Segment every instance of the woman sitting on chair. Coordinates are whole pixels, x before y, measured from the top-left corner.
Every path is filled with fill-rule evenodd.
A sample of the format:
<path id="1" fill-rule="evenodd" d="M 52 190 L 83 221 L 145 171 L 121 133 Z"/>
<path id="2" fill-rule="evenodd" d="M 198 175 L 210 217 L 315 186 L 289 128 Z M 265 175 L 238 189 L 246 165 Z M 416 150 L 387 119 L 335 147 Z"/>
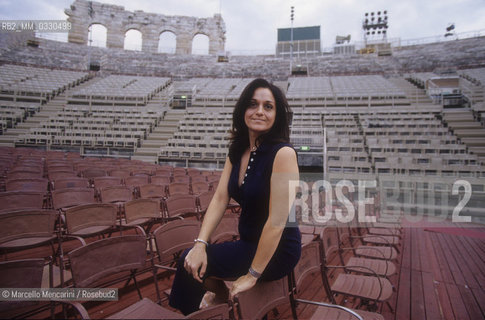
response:
<path id="1" fill-rule="evenodd" d="M 263 79 L 257 79 L 249 83 L 242 93 L 234 109 L 229 153 L 218 186 L 205 215 L 199 235 L 192 249 L 186 251 L 180 259 L 171 292 L 170 305 L 186 314 L 197 311 L 206 291 L 215 293 L 215 302 L 223 302 L 237 294 L 253 287 L 257 281 L 270 281 L 279 279 L 289 274 L 300 258 L 301 248 L 301 238 L 298 227 L 286 226 L 290 210 L 289 195 L 289 180 L 299 180 L 298 162 L 296 152 L 289 143 L 289 126 L 290 108 L 283 93 L 279 88 Z M 238 229 L 240 237 L 238 241 L 215 244 L 208 244 L 211 234 L 216 228 L 225 212 L 231 196 L 241 205 L 241 211 Z M 221 279 L 236 279 L 230 291 Z"/>

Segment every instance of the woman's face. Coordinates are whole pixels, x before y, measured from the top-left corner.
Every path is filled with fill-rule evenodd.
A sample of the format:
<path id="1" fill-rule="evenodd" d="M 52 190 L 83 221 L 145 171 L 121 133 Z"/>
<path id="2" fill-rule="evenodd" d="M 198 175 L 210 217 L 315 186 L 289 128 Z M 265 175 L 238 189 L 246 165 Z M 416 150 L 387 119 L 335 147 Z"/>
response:
<path id="1" fill-rule="evenodd" d="M 263 134 L 269 131 L 272 127 L 275 121 L 276 115 L 276 105 L 275 100 L 271 91 L 267 88 L 257 88 L 254 93 L 249 105 L 245 112 L 244 120 L 250 132 L 257 135 Z"/>

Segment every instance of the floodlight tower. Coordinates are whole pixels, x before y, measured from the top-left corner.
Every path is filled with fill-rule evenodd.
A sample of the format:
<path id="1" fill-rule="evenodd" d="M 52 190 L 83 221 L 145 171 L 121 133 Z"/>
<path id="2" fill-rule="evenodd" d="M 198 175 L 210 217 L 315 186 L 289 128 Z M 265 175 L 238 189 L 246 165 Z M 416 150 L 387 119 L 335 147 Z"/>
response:
<path id="1" fill-rule="evenodd" d="M 448 27 L 446 28 L 446 32 L 444 36 L 446 39 L 446 37 L 455 35 L 456 36 L 454 29 L 455 31 L 455 23 L 449 23 Z"/>
<path id="2" fill-rule="evenodd" d="M 387 42 L 387 38 L 388 20 L 387 10 L 375 12 L 370 12 L 365 13 L 365 16 L 363 22 L 364 38 L 365 46 L 367 46 L 367 39 L 369 36 L 382 35 L 383 42 Z"/>
<path id="3" fill-rule="evenodd" d="M 293 52 L 293 30 L 294 12 L 294 6 L 291 6 L 291 11 L 290 18 L 291 22 L 290 35 L 290 75 L 292 74 L 292 70 Z"/>

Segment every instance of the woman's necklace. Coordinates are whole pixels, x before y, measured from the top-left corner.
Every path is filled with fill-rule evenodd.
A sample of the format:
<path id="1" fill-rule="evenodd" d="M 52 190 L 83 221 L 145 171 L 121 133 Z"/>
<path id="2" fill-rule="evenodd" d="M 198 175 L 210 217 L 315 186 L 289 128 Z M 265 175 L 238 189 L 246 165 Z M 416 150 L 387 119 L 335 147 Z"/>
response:
<path id="1" fill-rule="evenodd" d="M 255 152 L 257 150 L 257 146 L 253 146 L 250 150 L 251 152 Z"/>

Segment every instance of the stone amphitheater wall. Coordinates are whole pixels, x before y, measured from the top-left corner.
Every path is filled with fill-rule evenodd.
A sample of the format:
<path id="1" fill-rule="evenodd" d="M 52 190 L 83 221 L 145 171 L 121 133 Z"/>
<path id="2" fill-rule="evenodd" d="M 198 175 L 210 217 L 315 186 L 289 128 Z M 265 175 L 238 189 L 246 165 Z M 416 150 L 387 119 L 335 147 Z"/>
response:
<path id="1" fill-rule="evenodd" d="M 132 12 L 125 10 L 123 6 L 104 4 L 93 1 L 75 0 L 65 12 L 68 17 L 68 21 L 72 24 L 72 28 L 68 35 L 68 42 L 86 45 L 88 41 L 88 28 L 94 24 L 101 24 L 107 28 L 107 48 L 124 48 L 125 33 L 132 29 L 140 31 L 142 35 L 142 51 L 157 53 L 160 34 L 167 31 L 176 34 L 176 54 L 190 54 L 192 50 L 192 39 L 199 34 L 206 35 L 209 39 L 209 55 L 224 51 L 225 39 L 225 24 L 220 14 L 216 14 L 210 18 L 200 18 L 184 16 L 170 16 L 152 13 L 148 13 L 138 10 Z"/>
<path id="2" fill-rule="evenodd" d="M 272 55 L 258 56 L 231 56 L 228 62 L 217 62 L 217 55 L 172 54 L 124 50 L 120 48 L 101 48 L 72 43 L 68 43 L 36 38 L 39 46 L 33 47 L 26 44 L 28 38 L 15 34 L 1 33 L 0 38 L 0 63 L 16 63 L 77 70 L 87 70 L 90 56 L 93 61 L 99 62 L 102 72 L 159 76 L 183 79 L 197 77 L 263 77 L 275 80 L 286 80 L 289 75 L 289 59 L 279 58 Z M 308 75 L 313 76 L 370 74 L 399 75 L 411 72 L 432 72 L 436 70 L 452 70 L 485 67 L 485 36 L 467 39 L 408 47 L 404 47 L 394 50 L 393 55 L 381 57 L 370 54 L 339 55 L 327 54 L 316 57 L 302 58 L 297 62 L 308 66 Z"/>

